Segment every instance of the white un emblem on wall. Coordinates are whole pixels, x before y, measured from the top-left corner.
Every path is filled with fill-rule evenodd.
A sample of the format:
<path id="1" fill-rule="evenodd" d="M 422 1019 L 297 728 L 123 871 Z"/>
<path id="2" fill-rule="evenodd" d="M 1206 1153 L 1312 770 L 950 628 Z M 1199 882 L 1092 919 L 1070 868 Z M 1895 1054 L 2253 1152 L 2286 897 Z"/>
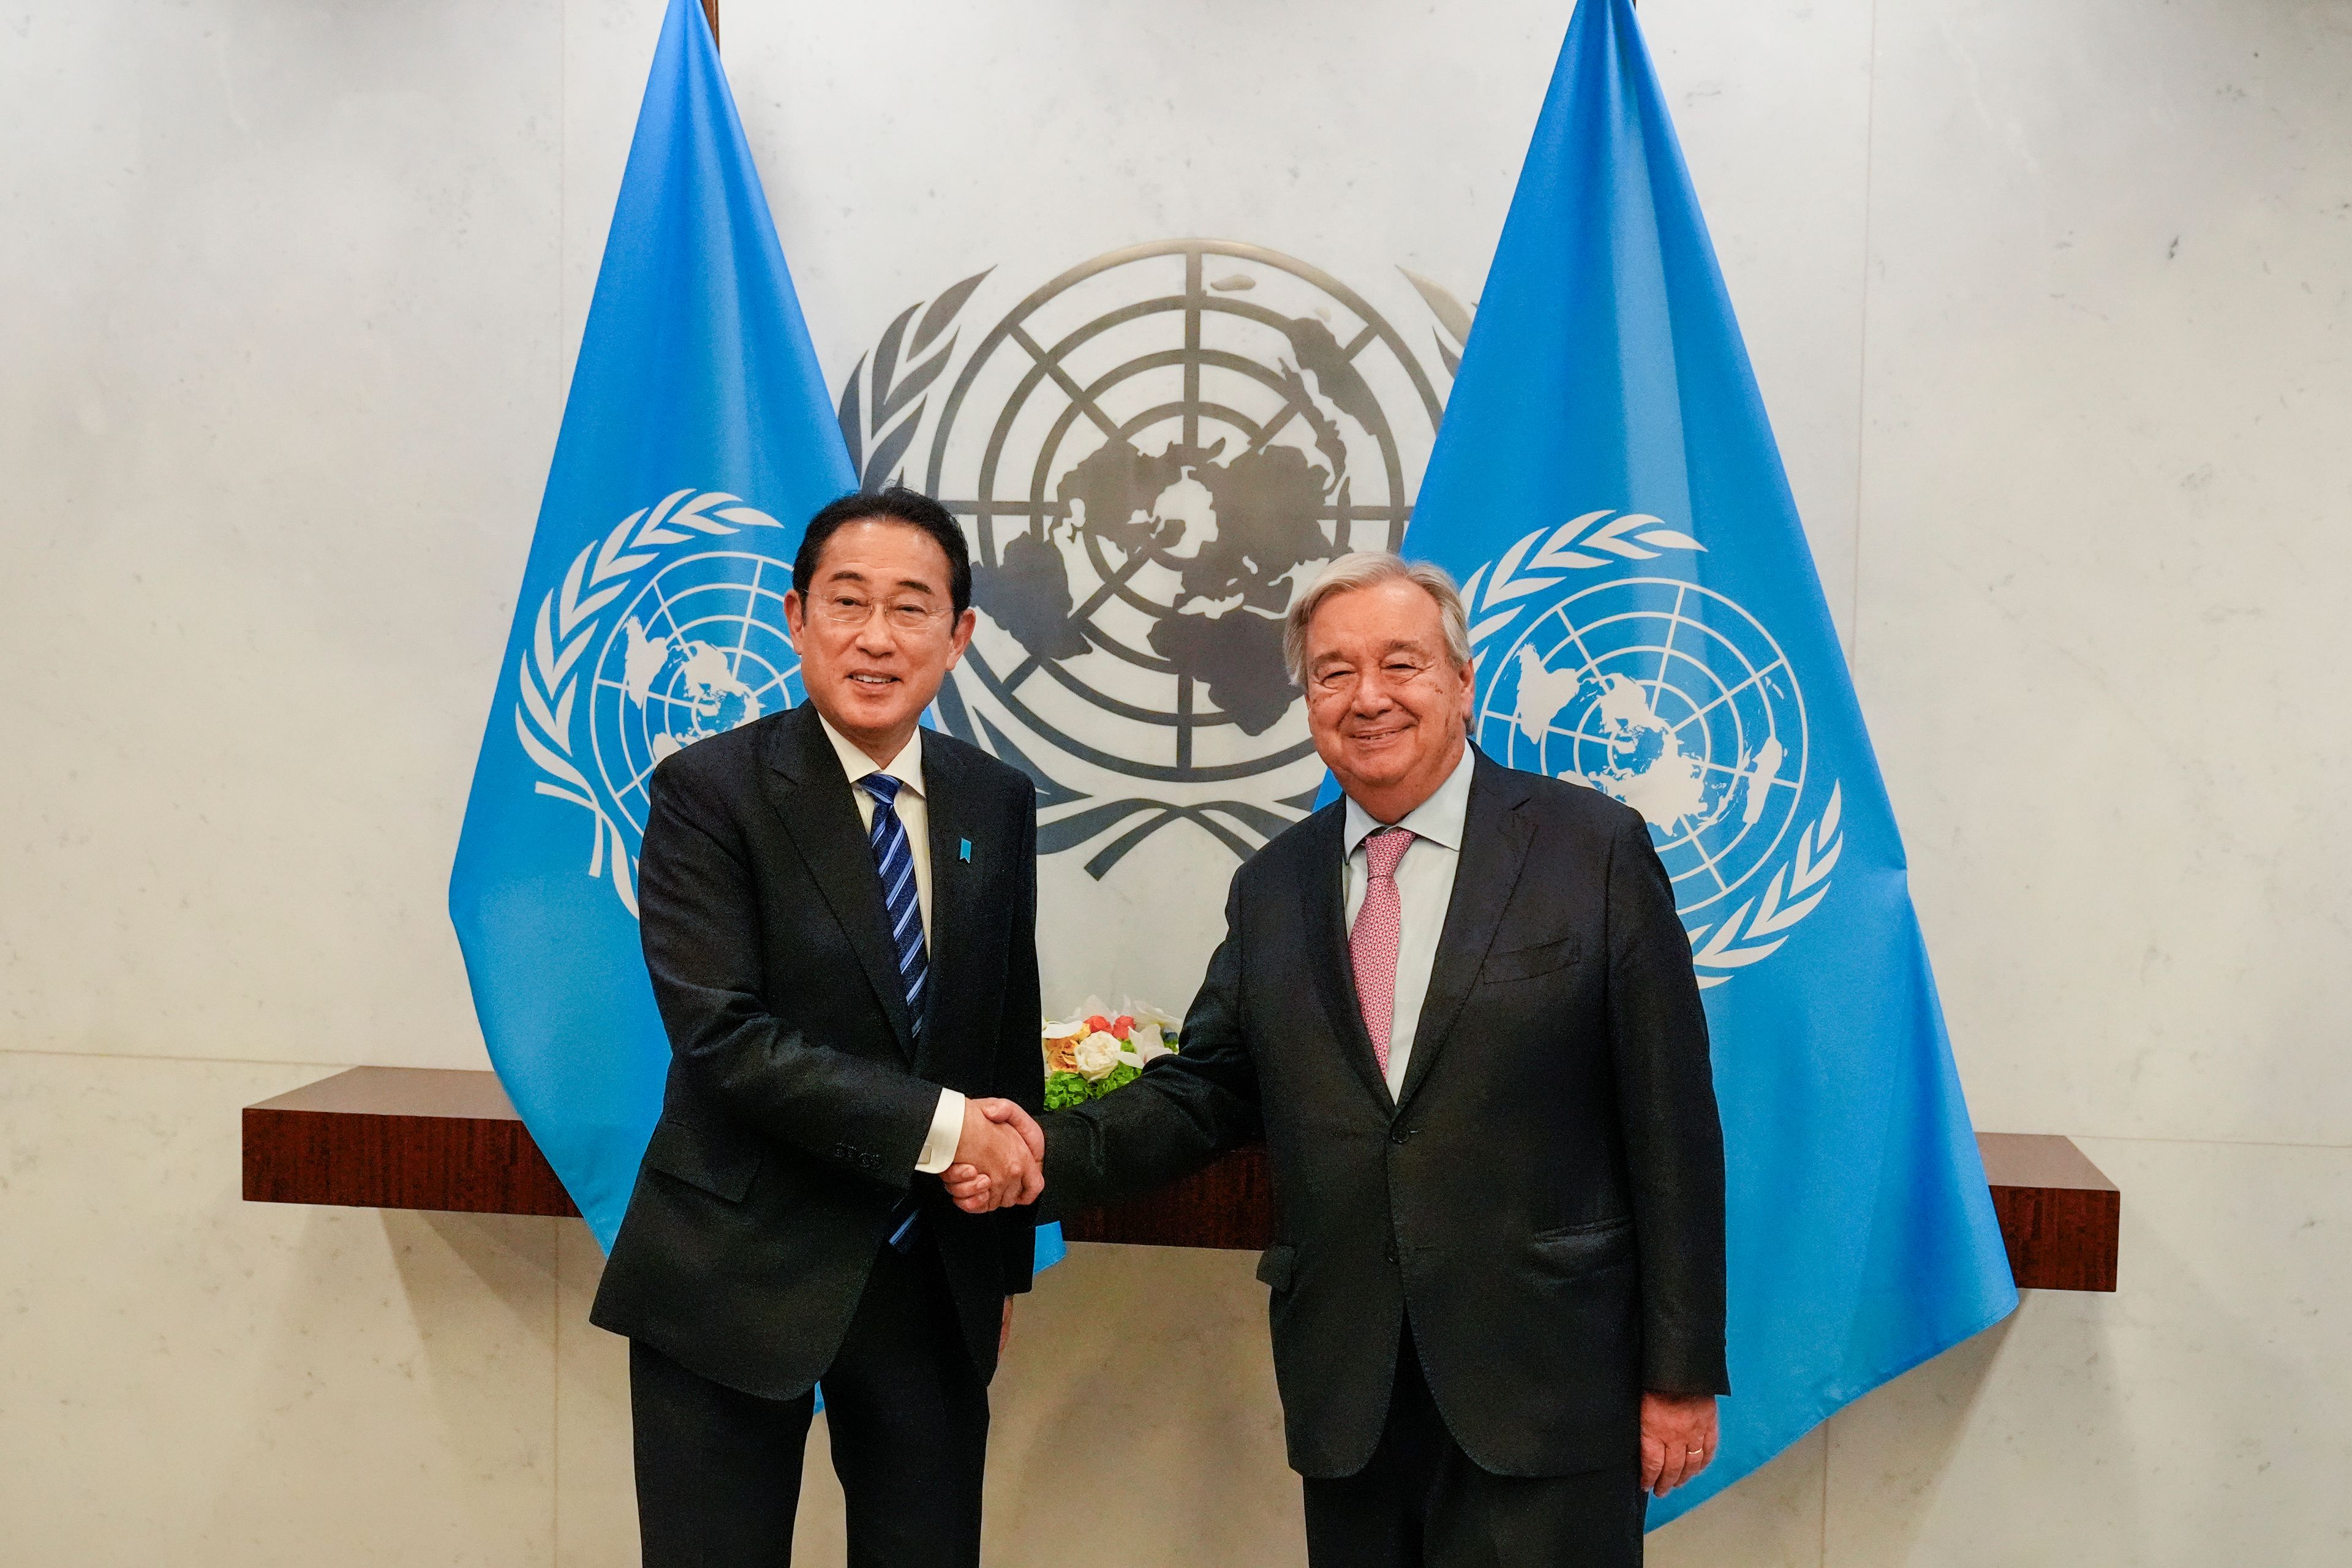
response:
<path id="1" fill-rule="evenodd" d="M 1399 543 L 1468 313 L 1433 282 L 1406 275 L 1435 320 L 1426 328 L 1438 369 L 1363 296 L 1319 268 L 1258 246 L 1194 238 L 1129 247 L 1069 269 L 1013 304 L 967 351 L 956 348 L 955 323 L 983 279 L 974 276 L 895 320 L 844 389 L 840 410 L 845 438 L 868 489 L 906 473 L 964 521 L 971 544 L 978 631 L 938 704 L 943 726 L 1025 769 L 1040 785 L 1040 852 L 1080 851 L 1098 879 L 1155 833 L 1181 823 L 1244 858 L 1307 811 L 1325 773 L 1281 658 L 1283 616 L 1299 590 L 1339 554 Z"/>
<path id="2" fill-rule="evenodd" d="M 1507 765 L 1586 784 L 1640 811 L 1650 826 L 1692 939 L 1702 985 L 1721 984 L 1732 971 L 1768 957 L 1823 897 L 1839 847 L 1837 787 L 1820 820 L 1797 827 L 1810 754 L 1803 698 L 1784 653 L 1767 628 L 1739 605 L 1695 583 L 1654 574 L 1645 563 L 1701 552 L 1698 542 L 1646 515 L 1596 511 L 1525 538 L 1466 584 L 1483 691 L 1475 721 L 1480 747 Z"/>

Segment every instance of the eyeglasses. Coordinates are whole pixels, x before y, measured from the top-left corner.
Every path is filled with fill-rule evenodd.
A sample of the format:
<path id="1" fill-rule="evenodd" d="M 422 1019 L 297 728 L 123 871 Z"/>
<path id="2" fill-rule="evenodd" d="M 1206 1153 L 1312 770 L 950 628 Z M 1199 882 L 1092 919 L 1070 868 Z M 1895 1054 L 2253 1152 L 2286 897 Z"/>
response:
<path id="1" fill-rule="evenodd" d="M 836 594 L 814 601 L 812 607 L 820 617 L 832 624 L 844 626 L 864 626 L 878 609 L 888 626 L 901 632 L 919 633 L 928 629 L 938 618 L 953 614 L 950 608 L 938 608 L 908 599 L 878 604 L 855 595 Z"/>

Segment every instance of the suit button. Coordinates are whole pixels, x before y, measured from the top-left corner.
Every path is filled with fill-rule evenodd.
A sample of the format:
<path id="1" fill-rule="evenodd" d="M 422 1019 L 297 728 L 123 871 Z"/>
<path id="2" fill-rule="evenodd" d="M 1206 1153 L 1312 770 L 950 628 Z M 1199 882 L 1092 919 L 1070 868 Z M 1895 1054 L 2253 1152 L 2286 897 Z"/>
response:
<path id="1" fill-rule="evenodd" d="M 1401 1146 L 1404 1144 L 1412 1134 L 1412 1130 L 1402 1127 L 1398 1127 L 1391 1130 L 1391 1141 L 1393 1144 Z"/>
<path id="2" fill-rule="evenodd" d="M 1390 1264 L 1394 1265 L 1400 1260 L 1396 1246 L 1391 1242 L 1387 1248 L 1384 1259 Z"/>

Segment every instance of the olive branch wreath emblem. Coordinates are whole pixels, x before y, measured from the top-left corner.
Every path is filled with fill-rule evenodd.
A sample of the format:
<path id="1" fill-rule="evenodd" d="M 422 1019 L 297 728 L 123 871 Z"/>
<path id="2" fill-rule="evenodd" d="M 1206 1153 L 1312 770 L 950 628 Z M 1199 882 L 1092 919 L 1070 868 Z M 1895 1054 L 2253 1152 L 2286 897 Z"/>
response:
<path id="1" fill-rule="evenodd" d="M 992 268 L 956 282 L 924 307 L 921 301 L 906 309 L 885 331 L 870 356 L 862 356 L 852 370 L 838 403 L 837 418 L 862 489 L 877 491 L 900 478 L 900 468 L 920 426 L 925 407 L 923 396 L 950 363 L 956 342 L 949 329 Z M 922 357 L 944 331 L 949 334 L 933 355 Z"/>
<path id="2" fill-rule="evenodd" d="M 1704 552 L 1698 541 L 1644 513 L 1614 514 L 1606 509 L 1583 514 L 1550 531 L 1538 529 L 1520 539 L 1494 564 L 1478 568 L 1465 584 L 1462 595 L 1470 617 L 1474 662 L 1480 662 L 1496 636 L 1514 624 L 1528 606 L 1526 598 L 1568 581 L 1564 574 L 1659 558 L 1664 552 Z M 1769 958 L 1784 943 L 1792 929 L 1822 903 L 1842 848 L 1842 784 L 1836 783 L 1821 817 L 1803 827 L 1790 859 L 1777 868 L 1762 893 L 1738 905 L 1726 920 L 1687 931 L 1699 984 L 1704 989 L 1725 984 L 1740 969 Z"/>
<path id="3" fill-rule="evenodd" d="M 777 521 L 730 493 L 688 488 L 628 515 L 600 541 L 591 542 L 572 559 L 560 584 L 542 596 L 518 669 L 520 694 L 514 715 L 518 736 L 527 754 L 546 776 L 535 783 L 535 793 L 575 804 L 591 813 L 593 822 L 588 876 L 607 876 L 633 919 L 639 911 L 625 836 L 573 757 L 583 670 L 579 662 L 602 626 L 601 613 L 630 588 L 634 575 L 671 546 L 703 538 L 735 534 L 744 528 L 779 528 Z"/>
<path id="4" fill-rule="evenodd" d="M 911 304 L 887 325 L 871 353 L 856 361 L 839 397 L 836 416 L 861 489 L 872 491 L 903 480 L 904 463 L 921 426 L 929 394 L 954 356 L 957 320 L 992 268 L 964 278 L 929 300 Z M 1131 849 L 1171 821 L 1185 820 L 1202 828 L 1242 859 L 1311 810 L 1317 791 L 1267 804 L 1220 799 L 1184 805 L 1139 796 L 1100 802 L 1039 823 L 1038 852 L 1055 854 L 1113 835 L 1086 863 L 1087 873 L 1099 881 Z M 1038 790 L 1041 811 L 1077 805 L 1094 798 L 1048 777 L 996 723 L 968 710 L 951 679 L 936 699 L 939 716 L 951 734 L 988 748 L 1029 775 Z M 1472 310 L 1440 284 L 1409 269 L 1399 268 L 1432 313 L 1431 336 L 1446 375 L 1455 374 L 1471 327 Z"/>
<path id="5" fill-rule="evenodd" d="M 887 326 L 872 352 L 855 364 L 837 405 L 837 418 L 862 489 L 877 490 L 901 480 L 904 462 L 923 419 L 927 393 L 952 359 L 956 339 L 952 330 L 963 308 L 992 268 L 961 279 L 929 301 L 908 306 Z M 1133 847 L 1171 820 L 1192 821 L 1245 859 L 1255 847 L 1220 816 L 1229 817 L 1264 842 L 1295 820 L 1247 801 L 1214 801 L 1187 805 L 1139 797 L 1099 803 L 1039 824 L 1038 850 L 1046 855 L 1080 847 L 1141 815 L 1143 819 L 1115 837 L 1088 860 L 1085 868 L 1098 881 Z M 976 743 L 984 731 L 989 749 L 1029 775 L 1038 790 L 1041 811 L 1076 805 L 1094 798 L 1048 777 L 999 726 L 967 709 L 952 680 L 943 685 L 936 700 L 940 717 L 950 732 Z M 1283 804 L 1300 810 L 1312 802 L 1310 795 Z"/>

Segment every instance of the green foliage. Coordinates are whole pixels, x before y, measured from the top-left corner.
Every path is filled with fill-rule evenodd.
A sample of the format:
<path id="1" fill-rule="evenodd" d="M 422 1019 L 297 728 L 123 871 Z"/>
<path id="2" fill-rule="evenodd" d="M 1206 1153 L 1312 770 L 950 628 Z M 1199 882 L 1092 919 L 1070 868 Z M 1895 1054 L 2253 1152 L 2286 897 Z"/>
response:
<path id="1" fill-rule="evenodd" d="M 1122 1063 L 1115 1068 L 1099 1081 L 1090 1081 L 1076 1071 L 1062 1070 L 1050 1072 L 1045 1080 L 1045 1108 L 1048 1110 L 1066 1110 L 1087 1103 L 1132 1082 L 1141 1075 L 1140 1068 Z"/>
<path id="2" fill-rule="evenodd" d="M 1049 1110 L 1065 1110 L 1085 1103 L 1093 1097 L 1093 1086 L 1080 1074 L 1070 1071 L 1056 1071 L 1048 1075 L 1045 1083 L 1045 1107 Z"/>

